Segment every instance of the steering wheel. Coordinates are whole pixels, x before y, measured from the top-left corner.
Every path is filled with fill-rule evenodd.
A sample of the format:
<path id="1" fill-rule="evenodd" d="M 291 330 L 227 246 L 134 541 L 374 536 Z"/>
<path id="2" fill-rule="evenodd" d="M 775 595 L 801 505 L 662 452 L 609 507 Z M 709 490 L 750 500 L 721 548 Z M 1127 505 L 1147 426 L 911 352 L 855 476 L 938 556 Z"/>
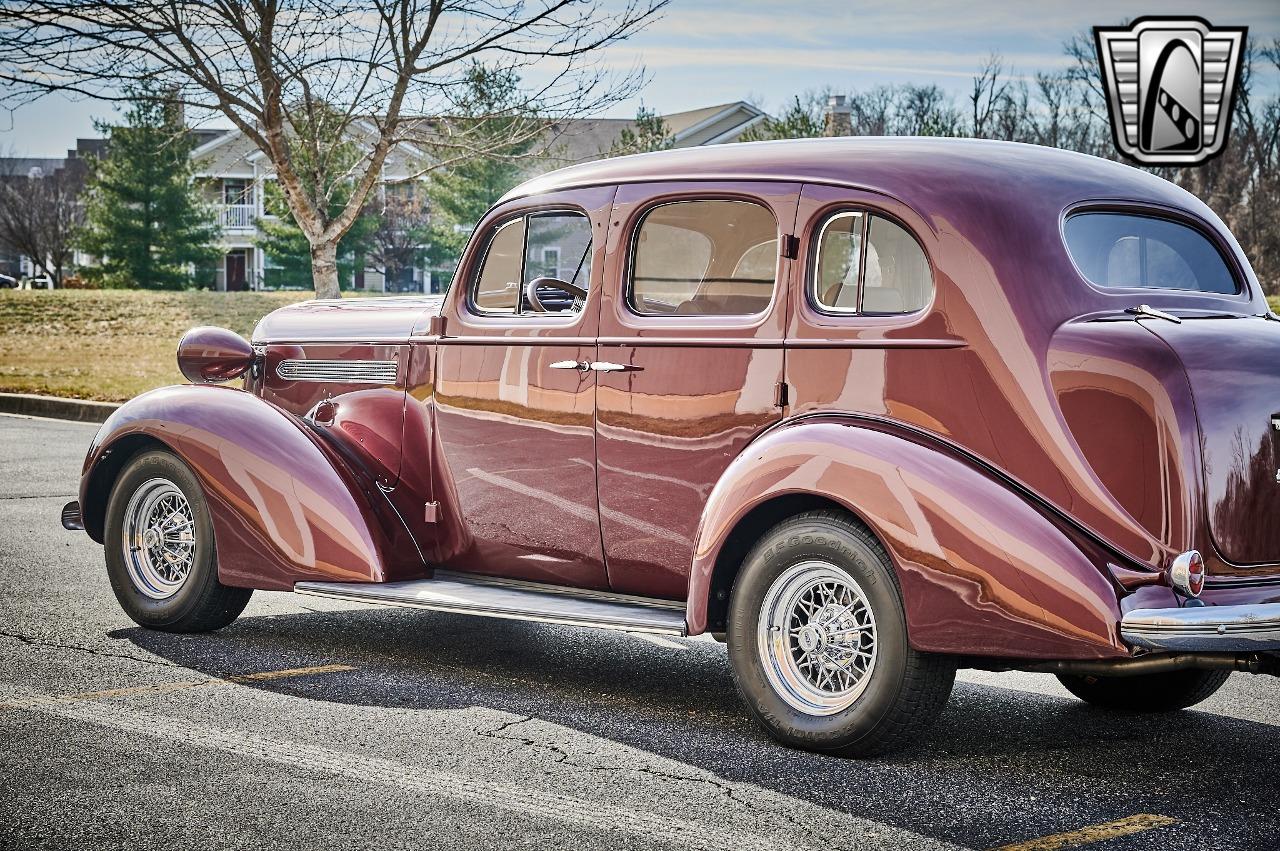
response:
<path id="1" fill-rule="evenodd" d="M 544 287 L 561 291 L 573 299 L 572 309 L 576 310 L 580 308 L 587 295 L 586 290 L 574 284 L 556 278 L 543 276 L 532 279 L 526 284 L 524 294 L 529 306 L 534 312 L 545 313 L 550 312 L 538 297 L 538 289 Z"/>

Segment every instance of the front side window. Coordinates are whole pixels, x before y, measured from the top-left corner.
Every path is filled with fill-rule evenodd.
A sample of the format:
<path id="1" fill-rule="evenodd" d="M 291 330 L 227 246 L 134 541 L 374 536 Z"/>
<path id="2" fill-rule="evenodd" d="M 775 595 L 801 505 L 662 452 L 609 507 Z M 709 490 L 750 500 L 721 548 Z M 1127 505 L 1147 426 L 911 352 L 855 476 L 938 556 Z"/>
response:
<path id="1" fill-rule="evenodd" d="M 581 309 L 584 299 L 572 290 L 587 291 L 590 282 L 592 245 L 591 224 L 585 215 L 571 212 L 549 212 L 529 214 L 503 223 L 491 234 L 480 268 L 473 281 L 471 302 L 479 312 L 518 315 L 575 312 Z M 537 304 L 531 301 L 525 285 L 538 278 L 549 279 L 536 287 Z M 568 283 L 570 287 L 557 286 L 555 282 Z"/>
<path id="2" fill-rule="evenodd" d="M 628 303 L 632 310 L 643 315 L 753 315 L 765 311 L 773 298 L 777 268 L 777 226 L 769 209 L 752 202 L 720 200 L 674 202 L 654 208 L 641 220 L 635 240 Z"/>
<path id="3" fill-rule="evenodd" d="M 819 231 L 815 250 L 816 260 L 811 296 L 817 307 L 828 312 L 886 315 L 911 313 L 924 309 L 932 298 L 933 284 L 928 262 L 920 245 L 906 229 L 891 220 L 862 211 L 847 211 L 830 216 Z"/>
<path id="4" fill-rule="evenodd" d="M 1208 239 L 1194 228 L 1168 220 L 1147 216 L 1105 212 L 1090 212 L 1069 216 L 1064 228 L 1068 252 L 1088 281 L 1102 288 L 1138 288 L 1186 290 L 1220 294 L 1236 294 L 1240 289 L 1221 255 Z"/>

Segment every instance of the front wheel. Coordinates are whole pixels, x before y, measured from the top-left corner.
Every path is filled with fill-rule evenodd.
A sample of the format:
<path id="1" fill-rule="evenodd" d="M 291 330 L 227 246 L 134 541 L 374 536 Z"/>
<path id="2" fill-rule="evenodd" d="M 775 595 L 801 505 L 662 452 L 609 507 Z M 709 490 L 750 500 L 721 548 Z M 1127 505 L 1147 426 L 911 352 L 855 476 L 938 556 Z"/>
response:
<path id="1" fill-rule="evenodd" d="M 127 615 L 141 626 L 171 632 L 199 632 L 215 630 L 232 623 L 248 603 L 252 590 L 225 586 L 218 581 L 212 521 L 199 482 L 189 468 L 171 452 L 160 450 L 143 453 L 130 460 L 115 484 L 107 505 L 104 542 L 108 574 L 115 596 Z"/>
<path id="2" fill-rule="evenodd" d="M 1188 669 L 1126 677 L 1103 677 L 1068 675 L 1059 675 L 1058 679 L 1072 694 L 1088 703 L 1104 708 L 1137 712 L 1158 713 L 1176 711 L 1193 706 L 1207 699 L 1224 685 L 1231 671 Z"/>
<path id="3" fill-rule="evenodd" d="M 773 737 L 792 747 L 851 756 L 885 752 L 907 745 L 935 720 L 949 697 L 956 671 L 954 659 L 917 652 L 909 646 L 901 593 L 886 552 L 865 527 L 839 511 L 817 511 L 790 518 L 767 532 L 747 557 L 733 587 L 728 624 L 729 655 L 737 687 L 753 714 Z"/>

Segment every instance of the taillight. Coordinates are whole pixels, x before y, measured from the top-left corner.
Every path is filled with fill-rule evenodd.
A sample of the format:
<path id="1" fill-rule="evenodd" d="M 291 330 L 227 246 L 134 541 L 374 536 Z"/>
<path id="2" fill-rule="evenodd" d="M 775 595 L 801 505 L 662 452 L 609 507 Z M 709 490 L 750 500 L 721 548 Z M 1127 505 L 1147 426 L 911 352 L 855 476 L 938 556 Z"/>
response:
<path id="1" fill-rule="evenodd" d="M 1173 589 L 1184 597 L 1193 598 L 1198 598 L 1204 589 L 1206 576 L 1206 571 L 1203 559 L 1198 551 L 1192 550 L 1181 554 L 1174 559 L 1168 571 L 1169 582 Z"/>

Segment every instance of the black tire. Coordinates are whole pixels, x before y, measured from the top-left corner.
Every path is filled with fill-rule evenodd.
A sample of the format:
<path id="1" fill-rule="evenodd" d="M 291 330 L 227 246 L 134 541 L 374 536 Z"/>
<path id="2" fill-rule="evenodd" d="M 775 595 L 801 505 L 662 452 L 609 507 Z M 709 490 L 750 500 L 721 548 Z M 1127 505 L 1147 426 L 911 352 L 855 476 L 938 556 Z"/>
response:
<path id="1" fill-rule="evenodd" d="M 1104 677 L 1069 675 L 1059 675 L 1058 680 L 1075 696 L 1090 704 L 1109 709 L 1149 713 L 1171 712 L 1194 706 L 1220 690 L 1232 671 L 1189 669 L 1127 677 Z"/>
<path id="2" fill-rule="evenodd" d="M 954 683 L 956 664 L 953 658 L 917 652 L 909 646 L 901 592 L 890 559 L 878 540 L 859 522 L 843 512 L 826 510 L 805 513 L 785 520 L 766 532 L 746 557 L 733 585 L 727 629 L 728 652 L 737 688 L 754 716 L 774 739 L 794 748 L 850 756 L 864 756 L 896 750 L 913 742 L 936 719 L 947 702 Z M 799 709 L 770 682 L 758 631 L 767 597 L 776 580 L 782 582 L 806 563 L 822 562 L 850 576 L 862 592 L 875 621 L 875 657 L 864 687 L 851 704 L 831 714 L 816 714 Z"/>
<path id="3" fill-rule="evenodd" d="M 106 510 L 104 542 L 108 575 L 115 595 L 126 614 L 140 626 L 167 632 L 190 633 L 216 630 L 233 622 L 248 603 L 253 590 L 225 586 L 218 581 L 216 551 L 211 516 L 196 475 L 170 451 L 156 450 L 140 454 L 129 461 L 114 485 Z M 190 507 L 195 539 L 194 554 L 189 571 L 176 592 L 163 599 L 156 599 L 142 591 L 130 572 L 123 545 L 125 516 L 130 500 L 138 489 L 158 479 L 166 480 L 178 488 Z"/>

